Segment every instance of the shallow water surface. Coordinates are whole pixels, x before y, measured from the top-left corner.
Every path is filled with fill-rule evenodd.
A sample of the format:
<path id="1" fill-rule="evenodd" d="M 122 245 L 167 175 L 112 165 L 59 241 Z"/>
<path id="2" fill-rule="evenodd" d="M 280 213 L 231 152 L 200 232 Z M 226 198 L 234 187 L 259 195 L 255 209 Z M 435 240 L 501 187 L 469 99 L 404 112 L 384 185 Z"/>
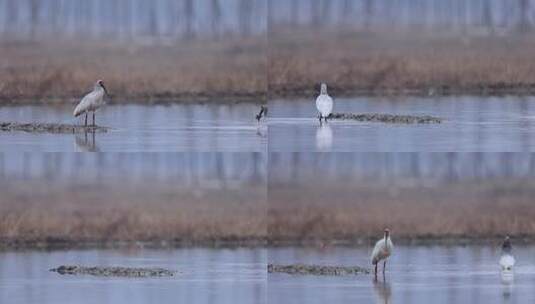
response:
<path id="1" fill-rule="evenodd" d="M 108 105 L 96 114 L 97 125 L 113 128 L 106 133 L 68 134 L 39 134 L 20 132 L 0 132 L 0 151 L 136 151 L 140 152 L 153 151 L 240 151 L 261 152 L 267 149 L 267 127 L 257 123 L 254 117 L 259 108 L 258 104 L 238 104 L 128 105 Z M 83 117 L 75 118 L 71 117 L 74 106 L 26 105 L 28 106 L 12 106 L 0 107 L 0 121 L 64 123 L 83 123 Z"/>
<path id="2" fill-rule="evenodd" d="M 421 152 L 428 151 L 453 151 L 457 152 L 476 151 L 486 152 L 527 151 L 535 151 L 535 97 L 493 97 L 453 96 L 432 98 L 410 97 L 402 99 L 371 97 L 343 98 L 335 98 L 334 112 L 363 113 L 382 113 L 412 115 L 431 115 L 446 119 L 442 124 L 390 124 L 373 122 L 341 121 L 331 121 L 321 126 L 318 121 L 314 100 L 275 100 L 269 102 L 269 151 L 295 152 L 322 151 L 361 151 L 382 152 L 411 151 Z"/>
<path id="3" fill-rule="evenodd" d="M 0 302 L 5 303 L 179 303 L 265 303 L 266 276 L 265 269 L 266 249 L 194 249 L 144 250 L 104 250 L 37 252 L 0 252 Z M 179 271 L 173 278 L 104 278 L 88 276 L 63 276 L 48 270 L 62 264 L 103 265 L 114 265 L 136 267 L 162 267 Z"/>
<path id="4" fill-rule="evenodd" d="M 365 275 L 341 277 L 315 276 L 298 276 L 283 274 L 268 274 L 268 298 L 270 303 L 448 303 L 533 303 L 535 299 L 535 246 L 514 248 L 517 263 L 514 274 L 501 274 L 498 265 L 499 253 L 494 246 L 470 246 L 466 247 L 432 246 L 396 246 L 394 254 L 387 264 L 387 271 L 384 279 L 381 274 L 376 282 L 371 275 Z M 299 263 L 333 265 L 368 265 L 372 246 L 357 248 L 329 248 L 325 249 L 285 248 L 270 249 L 268 253 L 268 263 L 285 264 Z"/>

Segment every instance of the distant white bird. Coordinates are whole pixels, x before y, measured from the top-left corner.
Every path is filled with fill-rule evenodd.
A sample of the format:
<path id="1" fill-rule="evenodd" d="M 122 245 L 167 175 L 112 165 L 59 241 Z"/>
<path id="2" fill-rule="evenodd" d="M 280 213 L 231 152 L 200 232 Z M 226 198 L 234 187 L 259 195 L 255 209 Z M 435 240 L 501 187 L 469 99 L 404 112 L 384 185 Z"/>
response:
<path id="1" fill-rule="evenodd" d="M 95 84 L 93 90 L 89 93 L 83 97 L 83 98 L 80 102 L 76 107 L 73 114 L 76 118 L 77 117 L 85 112 L 85 126 L 87 126 L 87 120 L 88 112 L 93 112 L 93 126 L 95 126 L 95 113 L 104 103 L 104 95 L 109 95 L 104 85 L 102 80 L 98 80 Z"/>
<path id="2" fill-rule="evenodd" d="M 384 238 L 383 238 L 376 242 L 375 246 L 372 252 L 371 259 L 372 263 L 375 267 L 375 276 L 377 276 L 378 264 L 381 260 L 384 260 L 383 269 L 383 276 L 386 268 L 386 262 L 387 258 L 391 255 L 393 251 L 393 247 L 394 247 L 389 234 L 389 229 L 385 229 L 384 232 Z"/>
<path id="3" fill-rule="evenodd" d="M 320 94 L 317 98 L 316 101 L 316 105 L 317 109 L 319 112 L 319 117 L 320 123 L 323 117 L 326 122 L 329 116 L 332 112 L 333 106 L 333 99 L 328 95 L 327 90 L 327 85 L 324 83 L 321 84 L 321 89 Z"/>
<path id="4" fill-rule="evenodd" d="M 514 256 L 512 254 L 512 247 L 511 242 L 509 236 L 506 236 L 502 244 L 502 253 L 500 258 L 499 263 L 500 266 L 502 271 L 512 271 L 516 261 L 515 260 Z"/>

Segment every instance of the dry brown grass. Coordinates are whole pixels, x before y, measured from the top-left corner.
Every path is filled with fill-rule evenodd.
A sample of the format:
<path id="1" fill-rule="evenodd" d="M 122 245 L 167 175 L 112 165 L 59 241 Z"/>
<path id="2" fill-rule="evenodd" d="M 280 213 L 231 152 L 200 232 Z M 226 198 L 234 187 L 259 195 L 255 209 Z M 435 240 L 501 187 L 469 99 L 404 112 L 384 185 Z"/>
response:
<path id="1" fill-rule="evenodd" d="M 121 241 L 132 242 L 142 241 L 151 242 L 169 241 L 167 242 L 209 244 L 220 241 L 237 242 L 262 241 L 266 236 L 265 207 L 265 190 L 260 186 L 253 186 L 240 190 L 205 190 L 201 192 L 177 189 L 175 184 L 129 185 L 48 185 L 38 182 L 14 182 L 4 183 L 0 200 L 0 237 L 4 244 L 64 243 L 81 244 L 88 242 L 104 243 Z"/>
<path id="2" fill-rule="evenodd" d="M 483 182 L 467 182 L 428 187 L 400 187 L 358 184 L 341 186 L 318 184 L 308 187 L 284 186 L 272 187 L 269 191 L 268 228 L 268 240 L 273 243 L 283 242 L 330 241 L 340 240 L 347 241 L 375 238 L 388 226 L 396 239 L 447 238 L 488 238 L 501 237 L 505 234 L 527 237 L 535 235 L 535 208 L 532 203 L 535 192 L 535 181 L 518 180 L 514 181 L 496 180 Z"/>
<path id="3" fill-rule="evenodd" d="M 120 44 L 102 43 L 79 43 L 59 41 L 44 43 L 26 43 L 4 42 L 0 44 L 0 97 L 4 102 L 16 99 L 77 98 L 92 88 L 93 83 L 98 79 L 103 79 L 107 85 L 114 102 L 123 102 L 138 98 L 145 102 L 149 97 L 187 99 L 203 98 L 218 101 L 226 99 L 236 100 L 241 98 L 258 99 L 266 95 L 266 67 L 265 40 L 261 38 L 251 38 L 246 40 L 185 42 L 171 46 L 125 46 Z"/>
<path id="4" fill-rule="evenodd" d="M 431 88 L 438 93 L 535 93 L 535 36 L 469 36 L 457 37 L 440 34 L 433 35 L 417 32 L 413 34 L 388 33 L 344 32 L 331 31 L 313 32 L 307 29 L 295 30 L 275 29 L 269 39 L 269 94 L 275 96 L 313 94 L 318 82 L 326 82 L 339 94 L 369 93 L 392 94 L 411 92 L 427 94 Z"/>

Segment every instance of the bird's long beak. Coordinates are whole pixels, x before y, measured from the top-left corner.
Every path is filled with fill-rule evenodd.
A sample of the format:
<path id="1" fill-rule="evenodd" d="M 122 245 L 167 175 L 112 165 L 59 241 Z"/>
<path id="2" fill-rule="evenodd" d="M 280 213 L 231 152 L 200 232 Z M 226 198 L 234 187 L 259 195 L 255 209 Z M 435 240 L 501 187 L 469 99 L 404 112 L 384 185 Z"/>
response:
<path id="1" fill-rule="evenodd" d="M 110 96 L 106 88 L 102 82 L 101 85 L 104 90 L 106 95 L 109 96 Z"/>

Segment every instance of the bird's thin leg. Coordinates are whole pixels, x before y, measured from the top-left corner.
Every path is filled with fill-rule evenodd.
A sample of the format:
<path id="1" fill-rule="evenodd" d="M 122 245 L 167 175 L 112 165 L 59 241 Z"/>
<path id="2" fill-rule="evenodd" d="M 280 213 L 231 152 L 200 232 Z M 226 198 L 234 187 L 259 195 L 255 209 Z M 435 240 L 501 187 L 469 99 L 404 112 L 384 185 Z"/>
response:
<path id="1" fill-rule="evenodd" d="M 377 277 L 377 273 L 378 263 L 376 263 L 375 266 L 375 277 Z"/>
<path id="2" fill-rule="evenodd" d="M 320 112 L 319 117 L 319 121 L 321 124 L 322 118 L 322 116 Z"/>
<path id="3" fill-rule="evenodd" d="M 93 126 L 95 126 L 95 113 L 93 110 Z"/>
<path id="4" fill-rule="evenodd" d="M 384 277 L 386 266 L 386 261 L 385 259 L 383 266 L 383 275 Z"/>
<path id="5" fill-rule="evenodd" d="M 88 115 L 86 111 L 85 116 L 85 122 L 84 126 L 87 126 L 87 121 Z"/>

